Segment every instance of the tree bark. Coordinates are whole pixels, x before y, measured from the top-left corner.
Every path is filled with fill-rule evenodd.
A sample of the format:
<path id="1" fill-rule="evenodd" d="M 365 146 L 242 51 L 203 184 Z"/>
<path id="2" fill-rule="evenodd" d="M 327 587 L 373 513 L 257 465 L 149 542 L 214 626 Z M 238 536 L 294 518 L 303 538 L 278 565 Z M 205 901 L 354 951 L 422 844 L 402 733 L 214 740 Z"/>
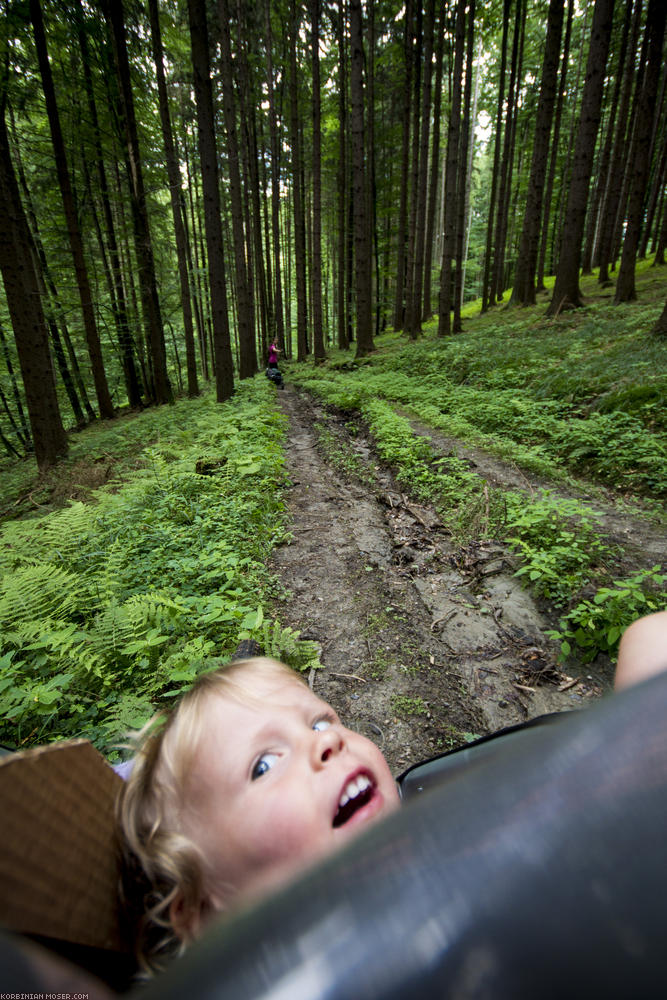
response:
<path id="1" fill-rule="evenodd" d="M 350 79 L 352 148 L 353 152 L 353 178 L 352 185 L 354 221 L 354 259 L 356 302 L 356 332 L 357 344 L 356 357 L 365 356 L 374 350 L 372 314 L 372 281 L 365 155 L 363 65 L 364 57 L 361 0 L 351 0 L 350 9 L 351 75 Z"/>
<path id="2" fill-rule="evenodd" d="M 431 155 L 431 166 L 427 215 L 427 225 L 424 262 L 422 321 L 425 322 L 432 317 L 432 274 L 433 248 L 436 212 L 436 202 L 439 179 L 442 87 L 445 16 L 444 0 L 441 0 L 438 21 L 436 49 L 436 70 L 433 103 L 433 129 Z"/>
<path id="3" fill-rule="evenodd" d="M 456 245 L 456 229 L 458 198 L 457 181 L 457 170 L 460 142 L 462 74 L 465 39 L 465 0 L 458 0 L 456 9 L 455 48 L 452 84 L 452 95 L 448 135 L 445 188 L 446 194 L 444 225 L 444 242 L 440 280 L 438 336 L 451 334 L 451 311 L 453 298 L 452 279 L 452 265 L 455 257 Z"/>
<path id="4" fill-rule="evenodd" d="M 100 414 L 103 419 L 114 418 L 114 409 L 109 390 L 105 372 L 100 340 L 95 319 L 90 285 L 85 260 L 84 250 L 75 207 L 62 132 L 59 117 L 53 80 L 48 53 L 40 0 L 30 0 L 30 11 L 54 152 L 56 166 L 81 305 L 87 344 Z"/>
<path id="5" fill-rule="evenodd" d="M 661 314 L 651 332 L 653 336 L 658 336 L 662 338 L 667 338 L 667 300 Z"/>
<path id="6" fill-rule="evenodd" d="M 637 117 L 637 126 L 631 159 L 633 172 L 626 228 L 621 263 L 617 281 L 615 299 L 616 304 L 636 299 L 635 278 L 636 255 L 641 229 L 650 165 L 649 158 L 655 106 L 662 63 L 662 51 L 667 15 L 667 8 L 662 0 L 649 0 L 645 30 L 648 42 L 647 61 Z"/>
<path id="7" fill-rule="evenodd" d="M 0 110 L 0 216 L 5 221 L 0 230 L 0 269 L 3 279 L 7 304 L 15 339 L 38 468 L 43 471 L 68 452 L 68 440 L 61 419 L 58 403 L 47 329 L 29 244 L 28 229 L 11 160 L 3 106 Z"/>
<path id="8" fill-rule="evenodd" d="M 271 21 L 271 1 L 266 0 L 265 15 L 267 38 L 266 48 L 267 54 L 267 83 L 269 110 L 269 121 L 271 160 L 271 222 L 273 249 L 274 297 L 274 313 L 275 329 L 270 331 L 270 336 L 277 338 L 279 348 L 284 352 L 285 344 L 280 237 L 280 190 L 278 133 L 276 115 L 273 73 L 273 58 L 272 51 L 273 43 Z"/>
<path id="9" fill-rule="evenodd" d="M 209 44 L 205 0 L 188 0 L 188 14 L 191 42 L 194 86 L 197 108 L 198 139 L 202 180 L 212 326 L 217 401 L 222 402 L 230 398 L 234 390 L 233 369 L 227 300 L 225 260 L 220 210 L 218 163 L 215 139 L 214 113 L 210 69 Z"/>
<path id="10" fill-rule="evenodd" d="M 322 361 L 325 357 L 322 308 L 322 261 L 321 238 L 322 223 L 321 172 L 321 113 L 319 49 L 320 37 L 320 0 L 310 0 L 312 71 L 312 123 L 313 127 L 312 146 L 312 194 L 313 198 L 312 215 L 312 301 L 313 323 L 313 346 L 315 361 Z"/>
<path id="11" fill-rule="evenodd" d="M 549 224 L 561 128 L 563 106 L 565 95 L 570 48 L 571 32 L 574 9 L 574 0 L 569 0 L 564 42 L 561 57 L 561 72 L 560 72 L 548 171 L 544 200 L 540 247 L 538 258 L 536 287 L 536 291 L 546 291 L 544 282 L 545 264 L 549 233 Z"/>
<path id="12" fill-rule="evenodd" d="M 116 72 L 119 86 L 121 125 L 124 134 L 127 150 L 132 216 L 139 275 L 140 294 L 152 365 L 155 403 L 162 404 L 173 402 L 173 395 L 167 372 L 164 336 L 146 198 L 131 82 L 131 72 L 126 43 L 123 0 L 105 0 L 105 12 L 111 31 Z"/>
<path id="13" fill-rule="evenodd" d="M 507 46 L 511 4 L 511 0 L 503 0 L 503 24 L 501 46 L 501 54 L 495 134 L 494 154 L 489 208 L 488 212 L 486 245 L 482 291 L 482 313 L 486 312 L 489 306 L 496 303 L 491 291 L 492 262 L 495 250 L 494 239 L 494 226 L 502 137 L 503 108 L 507 55 Z"/>
<path id="14" fill-rule="evenodd" d="M 634 0 L 635 5 L 630 32 L 630 41 L 628 46 L 624 64 L 619 108 L 604 200 L 601 211 L 601 229 L 598 256 L 599 269 L 598 282 L 604 286 L 609 285 L 609 266 L 612 260 L 612 247 L 614 239 L 615 222 L 618 210 L 623 180 L 623 161 L 627 159 L 629 141 L 626 137 L 629 131 L 629 115 L 635 64 L 637 59 L 637 47 L 641 20 L 642 0 Z M 632 0 L 627 0 L 626 11 L 626 19 L 631 16 Z"/>
<path id="15" fill-rule="evenodd" d="M 239 375 L 241 379 L 253 376 L 257 370 L 257 359 L 255 347 L 251 285 L 249 281 L 246 258 L 246 246 L 243 219 L 243 201 L 239 166 L 240 150 L 236 124 L 236 111 L 234 95 L 230 31 L 230 12 L 227 0 L 219 0 L 219 18 L 221 53 L 220 59 L 225 129 L 227 136 L 227 145 L 232 227 L 234 251 L 236 291 L 238 311 L 238 327 L 240 364 Z"/>
<path id="16" fill-rule="evenodd" d="M 469 0 L 467 16 L 467 41 L 465 86 L 459 146 L 459 157 L 457 187 L 457 208 L 455 270 L 452 330 L 456 334 L 462 331 L 461 310 L 463 291 L 463 279 L 464 267 L 463 252 L 468 181 L 469 143 L 471 131 L 471 123 L 470 119 L 473 83 L 474 41 L 475 0 Z"/>
<path id="17" fill-rule="evenodd" d="M 180 169 L 175 148 L 164 68 L 163 48 L 157 0 L 148 0 L 153 58 L 155 64 L 158 89 L 158 100 L 164 145 L 177 254 L 181 305 L 183 317 L 188 389 L 188 394 L 191 398 L 199 395 L 196 360 L 193 321 L 187 259 L 187 247 L 180 200 L 181 184 Z"/>
<path id="18" fill-rule="evenodd" d="M 532 159 L 521 238 L 512 294 L 509 304 L 534 305 L 536 300 L 535 277 L 539 239 L 539 225 L 542 213 L 542 201 L 548 157 L 549 142 L 555 106 L 559 57 L 563 20 L 563 0 L 550 0 L 539 98 L 533 142 Z"/>
<path id="19" fill-rule="evenodd" d="M 290 119 L 292 150 L 292 171 L 294 222 L 294 239 L 297 306 L 297 360 L 304 361 L 308 353 L 307 332 L 307 293 L 305 223 L 305 214 L 302 181 L 302 149 L 299 114 L 299 78 L 297 66 L 297 40 L 299 29 L 299 5 L 293 0 L 290 42 Z"/>
<path id="20" fill-rule="evenodd" d="M 400 196 L 397 238 L 397 261 L 396 294 L 393 325 L 396 331 L 403 330 L 405 314 L 406 244 L 407 215 L 409 180 L 410 129 L 410 117 L 412 86 L 413 46 L 413 0 L 406 0 L 405 11 L 405 31 L 404 46 L 405 74 L 402 137 Z"/>
<path id="21" fill-rule="evenodd" d="M 593 17 L 592 32 L 583 94 L 580 120 L 575 147 L 570 185 L 558 267 L 552 300 L 546 315 L 557 315 L 563 308 L 578 307 L 583 304 L 579 287 L 579 274 L 585 218 L 595 146 L 599 124 L 605 73 L 613 20 L 614 0 L 596 0 Z"/>
<path id="22" fill-rule="evenodd" d="M 410 335 L 414 338 L 422 331 L 422 293 L 424 286 L 424 271 L 427 221 L 426 216 L 427 203 L 429 130 L 431 111 L 432 70 L 435 10 L 435 0 L 427 0 L 424 21 L 424 67 L 422 78 L 420 140 L 418 186 L 416 243 L 412 287 L 412 299 L 408 309 Z M 434 118 L 434 129 L 440 124 Z"/>
<path id="23" fill-rule="evenodd" d="M 418 221 L 420 134 L 422 123 L 420 117 L 423 36 L 422 23 L 422 4 L 418 3 L 416 9 L 415 41 L 413 69 L 412 128 L 412 141 L 410 175 L 410 189 L 406 263 L 405 308 L 404 327 L 413 340 L 418 333 L 414 318 L 414 287 L 416 264 L 415 258 Z"/>
<path id="24" fill-rule="evenodd" d="M 516 18 L 508 99 L 508 109 L 505 146 L 502 165 L 496 239 L 496 250 L 492 286 L 492 293 L 496 302 L 503 301 L 503 293 L 506 286 L 505 273 L 505 260 L 514 163 L 519 105 L 519 98 L 521 87 L 527 4 L 526 0 L 517 0 Z"/>
<path id="25" fill-rule="evenodd" d="M 338 95 L 339 125 L 338 133 L 339 137 L 337 211 L 338 229 L 337 240 L 338 262 L 337 305 L 338 347 L 342 350 L 349 348 L 349 327 L 347 286 L 347 230 L 346 223 L 348 188 L 347 106 L 346 92 L 347 66 L 345 28 L 345 2 L 340 2 L 337 24 L 339 59 L 339 91 Z"/>

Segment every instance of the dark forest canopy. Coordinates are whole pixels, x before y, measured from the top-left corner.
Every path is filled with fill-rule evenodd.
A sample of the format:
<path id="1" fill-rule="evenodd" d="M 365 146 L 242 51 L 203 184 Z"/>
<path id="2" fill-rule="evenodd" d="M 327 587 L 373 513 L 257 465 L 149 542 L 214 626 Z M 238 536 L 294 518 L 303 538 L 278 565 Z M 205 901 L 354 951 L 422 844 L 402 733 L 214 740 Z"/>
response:
<path id="1" fill-rule="evenodd" d="M 551 275 L 544 309 L 553 315 L 582 304 L 578 277 L 595 269 L 602 285 L 614 282 L 616 302 L 633 300 L 635 262 L 650 255 L 663 266 L 667 223 L 666 6 L 662 0 L 359 0 L 217 0 L 4 0 L 0 36 L 0 443 L 10 457 L 33 451 L 44 468 L 67 449 L 64 427 L 111 416 L 121 407 L 171 402 L 175 393 L 197 394 L 202 380 L 214 379 L 220 402 L 265 363 L 267 347 L 274 338 L 288 358 L 323 357 L 330 344 L 368 354 L 378 333 L 390 325 L 415 338 L 435 312 L 443 335 L 460 331 L 462 303 L 479 298 L 484 311 L 511 297 L 512 304 L 532 304 Z"/>

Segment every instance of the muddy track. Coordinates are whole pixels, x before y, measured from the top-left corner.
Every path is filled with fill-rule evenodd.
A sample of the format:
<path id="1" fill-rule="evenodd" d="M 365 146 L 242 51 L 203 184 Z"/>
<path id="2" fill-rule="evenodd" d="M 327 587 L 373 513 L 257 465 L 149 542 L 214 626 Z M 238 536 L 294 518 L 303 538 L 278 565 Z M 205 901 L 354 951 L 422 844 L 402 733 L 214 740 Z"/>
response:
<path id="1" fill-rule="evenodd" d="M 323 669 L 310 676 L 314 690 L 334 706 L 348 725 L 366 733 L 381 747 L 396 774 L 413 762 L 465 742 L 473 734 L 481 734 L 548 712 L 582 707 L 609 687 L 610 665 L 570 679 L 556 668 L 553 646 L 543 632 L 554 625 L 516 581 L 510 554 L 498 543 L 481 542 L 458 551 L 432 509 L 412 502 L 401 493 L 362 435 L 349 439 L 344 425 L 289 385 L 276 399 L 288 418 L 287 465 L 291 482 L 287 495 L 293 540 L 275 551 L 272 567 L 289 594 L 275 609 L 276 616 L 320 644 Z M 318 449 L 317 422 L 350 442 L 364 467 L 363 483 L 345 481 L 325 460 Z"/>

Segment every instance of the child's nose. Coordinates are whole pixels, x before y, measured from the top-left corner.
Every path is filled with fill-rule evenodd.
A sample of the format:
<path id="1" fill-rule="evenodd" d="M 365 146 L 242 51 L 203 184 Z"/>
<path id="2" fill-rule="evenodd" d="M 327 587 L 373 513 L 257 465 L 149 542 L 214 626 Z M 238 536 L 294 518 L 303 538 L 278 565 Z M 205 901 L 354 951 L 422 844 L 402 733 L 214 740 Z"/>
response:
<path id="1" fill-rule="evenodd" d="M 335 726 L 331 726 L 325 730 L 316 732 L 316 737 L 313 743 L 313 759 L 315 766 L 320 767 L 325 763 L 333 756 L 341 751 L 344 746 L 344 738 L 340 729 Z"/>

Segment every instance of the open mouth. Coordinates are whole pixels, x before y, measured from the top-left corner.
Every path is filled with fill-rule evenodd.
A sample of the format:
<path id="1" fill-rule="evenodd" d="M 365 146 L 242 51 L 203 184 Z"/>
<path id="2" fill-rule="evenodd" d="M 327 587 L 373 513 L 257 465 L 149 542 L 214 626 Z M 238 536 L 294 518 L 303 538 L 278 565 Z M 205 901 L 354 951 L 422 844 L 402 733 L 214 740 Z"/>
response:
<path id="1" fill-rule="evenodd" d="M 333 827 L 337 828 L 344 825 L 361 809 L 371 801 L 375 788 L 374 783 L 369 775 L 362 772 L 346 783 L 341 794 L 333 821 Z"/>

